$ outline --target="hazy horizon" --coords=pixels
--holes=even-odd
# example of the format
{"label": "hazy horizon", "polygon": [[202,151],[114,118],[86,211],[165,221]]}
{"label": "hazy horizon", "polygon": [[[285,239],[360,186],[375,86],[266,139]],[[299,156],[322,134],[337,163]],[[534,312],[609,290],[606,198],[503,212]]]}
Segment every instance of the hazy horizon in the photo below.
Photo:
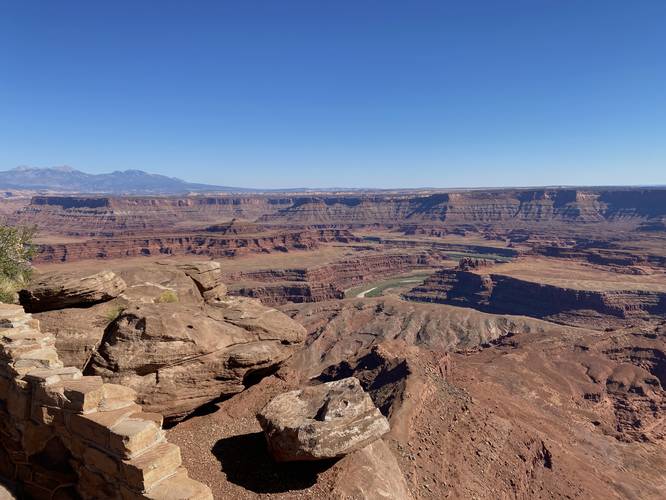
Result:
{"label": "hazy horizon", "polygon": [[[267,187],[250,185],[240,186],[217,185],[218,187],[235,188],[260,192],[265,191],[296,191],[300,189],[310,191],[324,190],[333,191],[339,190],[362,191],[406,191],[433,190],[439,191],[450,190],[491,190],[514,189],[561,189],[610,188],[664,188],[666,184],[554,184],[552,185],[502,185],[486,186],[482,185],[474,186],[449,186],[445,187],[436,185],[379,187],[373,186],[321,186],[315,187],[302,185],[296,186]],[[144,171],[139,169],[117,169],[113,171],[93,173],[67,165],[60,165],[48,167],[43,167],[24,165],[18,165],[12,169],[0,170],[0,173],[20,169],[59,169],[67,171],[77,171],[85,174],[98,175],[136,171],[151,175],[164,175],[157,172]],[[190,183],[196,183],[187,178],[175,176],[167,176]],[[199,184],[210,184],[212,188],[215,184],[203,181]]]}
{"label": "hazy horizon", "polygon": [[666,25],[666,2],[654,2],[515,0],[500,3],[488,0],[475,2],[341,2],[322,4],[304,1],[223,3],[219,2],[118,2],[103,4],[78,1],[39,4],[23,2],[0,7],[0,40],[7,51],[0,60],[3,77],[0,81],[0,164],[10,169],[18,165],[47,166],[65,164],[92,174],[133,168],[200,183],[266,189],[343,187],[376,189],[577,186],[666,185]]}

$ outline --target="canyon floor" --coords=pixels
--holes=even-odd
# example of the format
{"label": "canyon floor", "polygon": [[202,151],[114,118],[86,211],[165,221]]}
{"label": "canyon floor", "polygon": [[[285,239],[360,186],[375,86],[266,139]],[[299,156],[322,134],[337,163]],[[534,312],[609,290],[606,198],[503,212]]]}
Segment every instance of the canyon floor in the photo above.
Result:
{"label": "canyon floor", "polygon": [[[666,487],[666,189],[611,191],[546,190],[385,195],[164,197],[26,197],[6,203],[0,211],[12,223],[32,223],[40,227],[34,281],[61,273],[112,272],[126,283],[126,291],[92,305],[34,312],[46,332],[54,335],[60,353],[87,373],[134,385],[148,410],[166,415],[169,441],[179,445],[189,476],[211,487],[215,498],[413,498],[608,498],[659,499]],[[337,460],[279,464],[273,461],[255,415],[279,393],[350,376],[356,376],[390,423],[391,431],[371,445]],[[245,372],[218,373],[216,364],[180,366],[181,361],[222,355],[217,336],[229,336],[231,349],[242,344],[244,360],[256,364]],[[191,266],[215,270],[214,283],[203,287]],[[273,358],[264,360],[253,347],[261,345]],[[196,344],[184,356],[181,344]]]}

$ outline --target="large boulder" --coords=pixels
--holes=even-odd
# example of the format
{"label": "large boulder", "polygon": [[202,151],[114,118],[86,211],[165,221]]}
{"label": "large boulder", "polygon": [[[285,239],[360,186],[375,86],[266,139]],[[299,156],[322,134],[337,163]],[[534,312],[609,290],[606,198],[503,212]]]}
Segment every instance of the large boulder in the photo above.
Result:
{"label": "large boulder", "polygon": [[[179,420],[206,403],[241,391],[258,377],[277,368],[292,352],[289,344],[303,341],[306,335],[283,335],[278,331],[264,336],[209,315],[213,307],[197,307],[176,303],[159,303],[155,304],[131,304],[106,329],[102,342],[87,368],[87,373],[101,375],[106,380],[131,387],[137,391],[139,401],[147,411],[162,413],[167,420]],[[294,322],[285,316],[284,321]]]}
{"label": "large boulder", "polygon": [[98,272],[57,272],[40,275],[26,288],[19,292],[20,301],[27,312],[38,312],[69,307],[83,307],[110,300],[116,297],[126,289],[126,283],[112,271],[105,270]]}
{"label": "large boulder", "polygon": [[256,417],[265,433],[270,451],[274,459],[279,462],[294,461],[306,461],[338,458],[365,447],[378,439],[390,430],[388,421],[375,406],[368,394],[364,392],[358,379],[351,377],[281,394],[269,402]]}
{"label": "large boulder", "polygon": [[135,303],[144,303],[177,302],[181,304],[199,306],[203,305],[203,299],[194,281],[182,271],[172,266],[152,264],[141,265],[143,266],[131,265],[116,271],[127,284],[127,288],[121,296],[128,301]]}
{"label": "large boulder", "polygon": [[68,307],[35,313],[35,317],[39,320],[43,331],[56,336],[56,347],[64,363],[68,366],[76,366],[83,369],[94,351],[100,345],[106,328],[131,304],[150,304],[172,302],[192,306],[203,306],[203,300],[194,282],[183,272],[175,268],[151,264],[146,265],[122,267],[114,271],[126,284],[125,290],[115,299],[84,308],[76,307]]}

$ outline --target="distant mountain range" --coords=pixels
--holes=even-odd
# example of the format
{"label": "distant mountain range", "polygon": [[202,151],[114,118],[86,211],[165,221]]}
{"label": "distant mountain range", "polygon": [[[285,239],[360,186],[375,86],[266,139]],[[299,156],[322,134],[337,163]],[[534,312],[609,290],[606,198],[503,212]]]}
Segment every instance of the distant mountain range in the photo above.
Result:
{"label": "distant mountain range", "polygon": [[180,179],[157,174],[152,174],[139,170],[116,171],[104,174],[89,174],[66,166],[46,168],[40,168],[21,166],[7,171],[0,171],[0,189],[44,190],[67,193],[141,194],[178,194],[192,192],[250,192],[255,190],[241,188],[193,183],[186,182]]}
{"label": "distant mountain range", "polygon": [[247,188],[192,183],[173,177],[149,173],[139,170],[116,171],[104,174],[90,174],[65,166],[43,168],[24,166],[20,166],[13,169],[0,172],[0,190],[27,190],[74,194],[74,193],[132,195],[153,195],[197,193],[242,193],[281,192],[289,193],[318,192],[348,192],[367,191],[360,188],[301,188],[269,189]]}

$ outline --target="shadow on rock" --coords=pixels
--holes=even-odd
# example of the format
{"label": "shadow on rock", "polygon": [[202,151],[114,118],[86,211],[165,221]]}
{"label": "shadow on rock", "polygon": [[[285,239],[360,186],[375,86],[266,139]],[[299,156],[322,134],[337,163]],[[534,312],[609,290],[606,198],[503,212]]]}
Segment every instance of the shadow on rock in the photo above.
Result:
{"label": "shadow on rock", "polygon": [[316,483],[318,475],[334,465],[337,460],[328,460],[309,462],[278,463],[273,460],[269,453],[263,433],[258,432],[221,439],[214,445],[212,452],[220,462],[227,479],[231,482],[256,493],[278,493],[309,488]]}

